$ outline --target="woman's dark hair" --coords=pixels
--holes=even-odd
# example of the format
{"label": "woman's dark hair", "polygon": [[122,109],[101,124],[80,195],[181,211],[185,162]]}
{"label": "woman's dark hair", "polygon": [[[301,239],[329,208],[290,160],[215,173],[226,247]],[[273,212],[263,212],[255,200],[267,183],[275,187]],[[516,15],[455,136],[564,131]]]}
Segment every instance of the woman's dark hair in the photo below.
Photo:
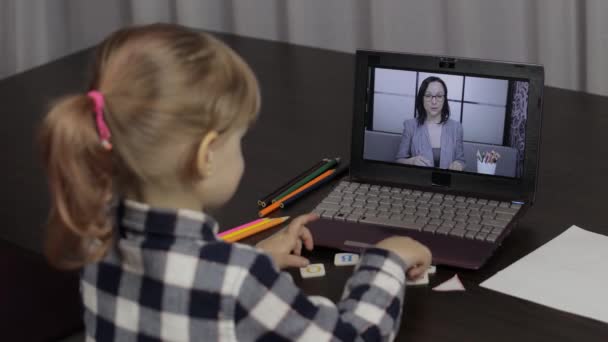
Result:
{"label": "woman's dark hair", "polygon": [[431,82],[437,82],[441,83],[443,87],[445,92],[444,97],[443,107],[441,113],[441,119],[440,123],[443,123],[447,121],[450,115],[450,111],[448,101],[448,90],[446,85],[444,81],[439,78],[434,76],[430,76],[422,81],[420,85],[418,93],[416,97],[415,104],[416,109],[415,118],[417,119],[418,125],[424,125],[427,115],[426,111],[424,107],[424,96],[428,87]]}

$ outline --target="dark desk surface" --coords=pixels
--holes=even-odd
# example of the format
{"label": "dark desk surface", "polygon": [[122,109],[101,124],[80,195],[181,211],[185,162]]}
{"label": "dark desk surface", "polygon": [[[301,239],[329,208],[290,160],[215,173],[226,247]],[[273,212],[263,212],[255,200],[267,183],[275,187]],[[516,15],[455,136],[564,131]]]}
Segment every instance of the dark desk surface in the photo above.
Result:
{"label": "dark desk surface", "polygon": [[[537,202],[487,265],[477,272],[441,267],[431,281],[432,286],[458,273],[468,290],[462,293],[439,293],[431,291],[430,287],[408,288],[403,321],[398,340],[423,341],[608,341],[608,324],[565,313],[481,288],[478,284],[546,242],[574,224],[599,233],[608,234],[602,215],[606,201],[607,185],[602,181],[608,172],[608,146],[603,135],[608,127],[608,98],[547,87],[545,93],[540,179]],[[260,119],[244,140],[246,171],[240,187],[233,200],[215,215],[226,229],[255,217],[257,199],[286,179],[323,157],[340,155],[348,159],[349,153],[354,61],[353,55],[260,40],[223,35],[221,37],[250,63],[261,83],[263,103]],[[2,190],[0,213],[3,224],[0,239],[34,251],[39,251],[48,202],[44,179],[33,144],[34,128],[52,99],[63,94],[83,90],[89,51],[85,51],[18,75],[0,81],[0,100],[4,122],[0,127],[2,147]],[[31,306],[28,319],[43,319],[45,310],[55,310],[64,317],[65,325],[55,324],[53,332],[35,331],[32,336],[39,338],[69,334],[79,327],[79,318],[72,308],[77,307],[74,286],[49,287],[46,282],[39,282],[33,286],[22,286],[13,290],[16,296],[26,296],[32,291],[65,299],[65,306],[45,302],[42,308],[25,299],[20,303]],[[333,267],[333,250],[318,248],[308,256],[315,262],[326,263],[327,277],[303,281],[294,271],[294,279],[308,294],[321,294],[337,300],[352,269]],[[23,276],[24,281],[47,279],[60,282],[66,279],[63,275],[43,270],[45,264],[22,249],[0,243],[1,255],[21,253],[24,266],[34,261],[36,267],[25,266],[23,272],[37,272],[42,275]],[[329,189],[327,188],[306,198],[281,214],[297,215],[309,211]],[[12,326],[9,322],[23,322],[22,311],[2,305],[0,311],[3,326]],[[19,259],[13,257],[13,266],[2,263],[2,280],[9,276]],[[575,296],[585,288],[576,288],[568,295]],[[248,240],[252,242],[270,233]],[[42,326],[29,321],[30,326]]]}

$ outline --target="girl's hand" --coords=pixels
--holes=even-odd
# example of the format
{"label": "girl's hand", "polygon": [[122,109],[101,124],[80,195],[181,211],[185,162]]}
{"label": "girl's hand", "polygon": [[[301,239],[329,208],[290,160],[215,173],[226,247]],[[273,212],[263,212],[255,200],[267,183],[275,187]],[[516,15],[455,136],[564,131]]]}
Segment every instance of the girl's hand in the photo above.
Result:
{"label": "girl's hand", "polygon": [[306,267],[309,263],[308,259],[301,256],[302,246],[304,245],[308,251],[313,250],[313,238],[309,230],[305,225],[318,219],[318,215],[311,214],[303,215],[296,218],[285,228],[266,239],[259,242],[256,246],[271,255],[274,260],[281,269],[292,267]]}
{"label": "girl's hand", "polygon": [[416,279],[423,275],[428,269],[432,260],[432,256],[430,251],[428,248],[417,241],[408,237],[398,236],[394,236],[385,239],[377,243],[376,247],[385,249],[393,252],[400,256],[406,264],[408,268],[405,271],[408,279]]}

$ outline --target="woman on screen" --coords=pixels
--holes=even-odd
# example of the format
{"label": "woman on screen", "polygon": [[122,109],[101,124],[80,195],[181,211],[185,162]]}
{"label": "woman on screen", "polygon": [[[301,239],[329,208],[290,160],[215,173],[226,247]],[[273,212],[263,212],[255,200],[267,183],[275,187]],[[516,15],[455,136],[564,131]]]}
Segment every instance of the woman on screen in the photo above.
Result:
{"label": "woman on screen", "polygon": [[404,122],[404,128],[400,145],[396,157],[396,162],[404,164],[431,167],[462,171],[465,166],[463,139],[463,128],[459,122],[449,119],[450,111],[447,98],[448,90],[443,80],[437,77],[432,76],[427,78],[421,83],[415,102],[416,111],[413,119],[409,119]]}

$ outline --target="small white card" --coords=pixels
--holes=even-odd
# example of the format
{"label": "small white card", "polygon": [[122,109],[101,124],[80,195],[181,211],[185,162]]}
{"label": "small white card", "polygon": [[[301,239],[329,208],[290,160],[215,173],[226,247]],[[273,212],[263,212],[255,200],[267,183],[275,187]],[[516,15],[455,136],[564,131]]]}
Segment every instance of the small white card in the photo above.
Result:
{"label": "small white card", "polygon": [[334,265],[339,266],[346,266],[355,265],[357,264],[359,260],[359,256],[358,254],[350,253],[336,253],[334,259]]}
{"label": "small white card", "polygon": [[323,264],[321,263],[317,263],[319,264],[311,264],[306,267],[300,268],[300,273],[302,277],[302,278],[306,278],[321,277],[325,276],[325,269]]}
{"label": "small white card", "polygon": [[432,275],[436,273],[436,266],[432,265],[428,268],[427,273],[431,275]]}
{"label": "small white card", "polygon": [[428,285],[429,283],[429,279],[428,272],[425,272],[422,276],[415,280],[411,280],[407,279],[406,281],[406,285],[413,286],[424,285]]}

